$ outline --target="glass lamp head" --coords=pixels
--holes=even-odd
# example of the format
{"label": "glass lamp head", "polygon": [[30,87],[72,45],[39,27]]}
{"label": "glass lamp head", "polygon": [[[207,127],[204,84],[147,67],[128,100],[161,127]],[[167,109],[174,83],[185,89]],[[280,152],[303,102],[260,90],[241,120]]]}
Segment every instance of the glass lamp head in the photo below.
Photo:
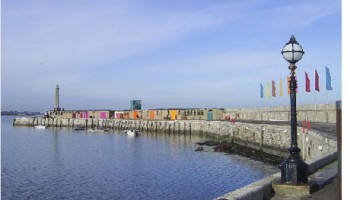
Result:
{"label": "glass lamp head", "polygon": [[283,47],[282,52],[281,52],[285,60],[289,62],[290,64],[294,64],[298,62],[302,57],[304,53],[304,52],[301,46],[296,40],[294,36],[295,35],[292,35],[288,43]]}

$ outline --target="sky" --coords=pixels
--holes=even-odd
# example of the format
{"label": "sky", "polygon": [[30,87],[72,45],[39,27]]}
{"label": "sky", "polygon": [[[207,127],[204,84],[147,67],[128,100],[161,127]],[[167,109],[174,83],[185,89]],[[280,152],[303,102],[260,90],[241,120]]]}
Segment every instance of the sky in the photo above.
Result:
{"label": "sky", "polygon": [[[60,86],[60,107],[67,110],[84,109],[129,109],[130,100],[137,99],[142,100],[142,108],[233,108],[285,106],[290,105],[287,89],[288,64],[281,55],[281,50],[293,34],[306,53],[297,64],[298,90],[297,105],[310,104],[333,103],[342,98],[342,0],[301,0],[289,1],[267,0],[223,0],[219,1],[203,0],[186,0],[170,1],[150,0],[144,1],[130,0],[126,1],[108,0],[101,1],[87,0],[2,0],[1,27],[1,110],[36,111],[44,112],[54,108],[56,84]],[[260,98],[260,82],[265,86],[275,80],[278,94],[280,77],[283,84],[283,97]],[[330,69],[333,90],[326,90],[326,66]],[[314,90],[314,72],[316,68],[320,78],[320,93]],[[310,93],[305,92],[305,71],[309,76],[312,88]]]}

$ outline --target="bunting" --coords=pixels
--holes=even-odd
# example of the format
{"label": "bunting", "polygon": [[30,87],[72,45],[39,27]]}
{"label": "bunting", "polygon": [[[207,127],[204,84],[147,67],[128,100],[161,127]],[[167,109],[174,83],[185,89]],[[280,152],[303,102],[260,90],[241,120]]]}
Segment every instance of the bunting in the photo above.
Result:
{"label": "bunting", "polygon": [[320,91],[319,86],[319,76],[317,71],[315,68],[315,90],[319,92]]}
{"label": "bunting", "polygon": [[276,89],[275,82],[273,79],[272,84],[272,97],[276,97]]}
{"label": "bunting", "polygon": [[[276,89],[276,84],[278,84],[278,83],[273,80],[270,82],[266,82],[265,89],[263,83],[260,83],[260,98],[267,98],[274,97],[278,96]],[[325,67],[326,73],[326,90],[330,90],[334,89],[332,87],[330,69],[327,67]],[[311,82],[310,78],[307,72],[305,70],[305,92],[310,93],[312,89]],[[314,86],[314,90],[320,92],[320,83],[318,71],[315,68],[314,73],[314,82],[315,80]],[[288,95],[291,94],[291,76],[287,76],[287,87]],[[282,97],[283,95],[283,85],[282,78],[279,79],[279,96]],[[295,93],[298,93],[298,87],[297,76],[294,76],[295,82]],[[269,84],[270,84],[271,82],[271,89]]]}
{"label": "bunting", "polygon": [[263,86],[261,82],[260,84],[260,98],[264,98],[263,90]]}
{"label": "bunting", "polygon": [[280,78],[279,86],[280,94],[281,98],[283,96],[282,83],[282,79]]}
{"label": "bunting", "polygon": [[266,97],[269,98],[270,98],[270,90],[269,85],[270,84],[266,83]]}
{"label": "bunting", "polygon": [[326,89],[328,90],[332,90],[331,82],[331,78],[329,68],[327,67],[325,67],[326,71]]}
{"label": "bunting", "polygon": [[[288,93],[289,95],[291,91],[290,90],[290,82],[291,80],[289,76],[287,76],[287,81]],[[298,87],[297,80],[297,76],[295,76],[296,85],[295,92],[298,93]]]}
{"label": "bunting", "polygon": [[310,86],[310,80],[307,73],[305,71],[305,78],[306,90],[305,88],[306,92],[310,92],[311,91]]}

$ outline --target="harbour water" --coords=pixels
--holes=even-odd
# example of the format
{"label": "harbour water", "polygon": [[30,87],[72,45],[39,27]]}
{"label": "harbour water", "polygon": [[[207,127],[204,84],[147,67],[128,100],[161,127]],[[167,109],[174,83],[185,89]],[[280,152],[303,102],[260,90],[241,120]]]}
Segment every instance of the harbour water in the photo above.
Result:
{"label": "harbour water", "polygon": [[71,128],[60,128],[36,129],[32,127],[12,127],[13,116],[2,116],[1,129],[1,199],[150,199],[154,200],[161,199],[202,199],[212,199],[280,171],[275,167],[237,155],[213,152],[211,147],[204,147],[205,152],[196,152],[197,142],[208,140],[207,135],[195,135],[151,133],[144,133],[137,137],[129,137],[121,131],[115,130],[104,133],[88,133],[84,131],[75,131]]}

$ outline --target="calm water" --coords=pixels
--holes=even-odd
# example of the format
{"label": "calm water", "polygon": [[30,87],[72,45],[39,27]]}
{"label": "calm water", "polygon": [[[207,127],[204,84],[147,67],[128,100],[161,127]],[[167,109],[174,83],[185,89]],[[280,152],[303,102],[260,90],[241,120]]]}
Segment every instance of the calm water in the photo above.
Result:
{"label": "calm water", "polygon": [[210,147],[204,147],[209,152],[195,152],[196,142],[206,140],[206,136],[171,134],[144,134],[140,137],[132,138],[119,131],[104,133],[88,133],[84,131],[77,131],[67,128],[51,128],[44,130],[35,129],[31,127],[12,127],[13,117],[3,116],[1,126],[1,199],[140,199],[150,199],[154,200],[161,199],[212,199],[241,187],[278,171],[275,167],[271,166],[239,156],[212,152]]}

